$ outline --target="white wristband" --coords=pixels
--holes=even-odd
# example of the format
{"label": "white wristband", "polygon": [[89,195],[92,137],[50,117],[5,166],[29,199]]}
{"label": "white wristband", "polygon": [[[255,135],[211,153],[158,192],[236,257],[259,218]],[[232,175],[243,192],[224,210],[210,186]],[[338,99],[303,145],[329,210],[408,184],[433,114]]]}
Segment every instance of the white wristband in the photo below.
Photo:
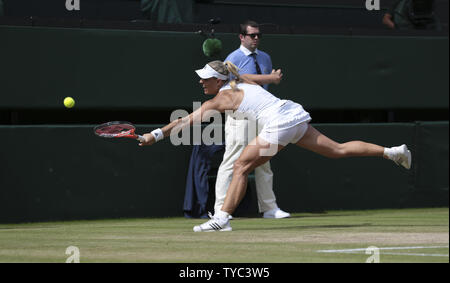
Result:
{"label": "white wristband", "polygon": [[162,130],[159,128],[154,130],[150,133],[154,136],[156,142],[157,142],[163,139],[164,137]]}

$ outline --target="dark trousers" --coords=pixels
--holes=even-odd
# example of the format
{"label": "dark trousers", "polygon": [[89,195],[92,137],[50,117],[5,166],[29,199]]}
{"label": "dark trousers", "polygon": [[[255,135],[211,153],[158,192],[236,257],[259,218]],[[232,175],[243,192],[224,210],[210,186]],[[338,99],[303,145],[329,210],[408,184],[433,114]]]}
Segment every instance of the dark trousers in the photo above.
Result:
{"label": "dark trousers", "polygon": [[211,145],[209,146],[201,144],[203,145],[194,145],[190,161],[186,182],[186,186],[183,210],[186,218],[206,218],[208,217],[206,209],[209,191],[208,176],[212,168],[214,157],[223,156],[225,145]]}

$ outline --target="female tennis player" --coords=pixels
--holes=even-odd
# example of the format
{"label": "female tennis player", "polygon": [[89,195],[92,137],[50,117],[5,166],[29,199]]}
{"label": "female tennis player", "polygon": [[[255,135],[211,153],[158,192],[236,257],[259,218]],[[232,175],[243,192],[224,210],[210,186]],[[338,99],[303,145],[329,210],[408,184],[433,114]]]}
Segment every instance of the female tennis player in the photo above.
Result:
{"label": "female tennis player", "polygon": [[[331,140],[309,124],[311,118],[301,105],[291,101],[279,99],[263,88],[258,84],[272,83],[280,79],[281,74],[277,72],[267,75],[255,76],[239,75],[236,67],[231,62],[211,61],[202,69],[196,70],[206,95],[215,95],[215,97],[203,103],[201,107],[186,117],[174,121],[162,128],[143,135],[145,142],[140,143],[141,146],[150,145],[170,135],[176,133],[184,127],[203,121],[208,121],[211,112],[231,110],[236,114],[240,114],[258,123],[262,128],[260,133],[243,151],[238,160],[234,163],[233,176],[222,208],[204,224],[194,227],[194,232],[221,231],[232,231],[228,215],[233,213],[243,198],[246,191],[248,174],[257,167],[271,159],[275,154],[291,143],[329,158],[339,158],[360,156],[374,156],[383,157],[391,160],[407,169],[411,167],[411,154],[406,145],[389,148],[361,141],[352,141],[341,143]],[[232,73],[237,79],[229,79]]]}

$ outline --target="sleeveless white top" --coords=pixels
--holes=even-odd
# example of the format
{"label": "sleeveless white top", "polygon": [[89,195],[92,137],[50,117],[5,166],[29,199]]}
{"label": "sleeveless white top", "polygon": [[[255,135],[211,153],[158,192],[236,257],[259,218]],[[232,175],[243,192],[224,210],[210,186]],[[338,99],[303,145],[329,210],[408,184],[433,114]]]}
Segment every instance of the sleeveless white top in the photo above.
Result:
{"label": "sleeveless white top", "polygon": [[[234,117],[248,118],[246,119],[257,121],[259,125],[262,125],[268,132],[290,128],[298,124],[311,120],[309,113],[305,111],[300,104],[287,100],[282,100],[276,97],[262,87],[258,85],[244,83],[240,83],[236,85],[244,94],[243,99],[235,113]],[[231,85],[227,84],[219,90],[231,89]]]}

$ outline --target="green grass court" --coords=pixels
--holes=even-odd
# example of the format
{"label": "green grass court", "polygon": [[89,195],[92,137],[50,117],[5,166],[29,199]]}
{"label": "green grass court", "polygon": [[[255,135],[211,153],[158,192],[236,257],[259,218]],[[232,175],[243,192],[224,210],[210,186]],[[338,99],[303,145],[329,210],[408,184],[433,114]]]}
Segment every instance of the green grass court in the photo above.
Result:
{"label": "green grass court", "polygon": [[234,263],[306,263],[345,262],[364,263],[371,254],[365,254],[366,248],[373,246],[379,248],[379,259],[380,263],[449,262],[449,208],[428,208],[423,209],[370,210],[366,211],[331,211],[323,213],[295,213],[291,219],[238,218],[232,220],[233,232],[193,233],[192,227],[205,221],[204,219],[168,218],[148,219],[121,219],[15,224],[0,224],[0,262],[47,262],[64,263],[70,255],[66,255],[67,246],[76,246],[79,250],[79,259],[81,263],[97,262],[149,262],[196,263],[200,262],[215,263],[219,262]]}

